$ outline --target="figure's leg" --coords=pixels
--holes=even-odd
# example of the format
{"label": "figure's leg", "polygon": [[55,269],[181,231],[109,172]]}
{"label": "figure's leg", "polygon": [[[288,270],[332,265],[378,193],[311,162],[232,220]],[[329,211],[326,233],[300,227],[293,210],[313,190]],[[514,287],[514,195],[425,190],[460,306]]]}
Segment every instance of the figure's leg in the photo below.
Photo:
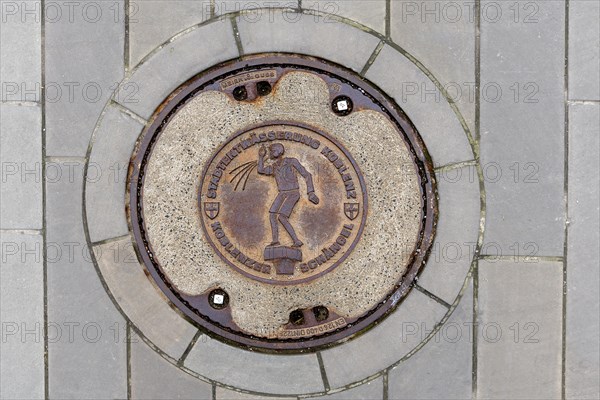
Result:
{"label": "figure's leg", "polygon": [[300,241],[297,236],[287,217],[281,214],[279,216],[279,220],[286,230],[294,242],[293,247],[299,247],[303,245],[303,242]]}
{"label": "figure's leg", "polygon": [[298,191],[294,191],[292,192],[288,192],[286,197],[279,211],[279,220],[286,230],[294,242],[292,247],[299,247],[303,245],[303,242],[299,240],[293,228],[288,219],[290,216],[295,206],[298,202],[300,198],[300,195]]}
{"label": "figure's leg", "polygon": [[272,241],[271,246],[280,244],[279,243],[278,234],[278,217],[277,219],[278,214],[276,213],[272,213],[272,211],[269,215],[270,219],[270,223],[272,232]]}
{"label": "figure's leg", "polygon": [[278,215],[286,197],[285,194],[280,192],[274,201],[269,211],[269,216],[272,233],[272,241],[269,246],[279,245],[278,222]]}

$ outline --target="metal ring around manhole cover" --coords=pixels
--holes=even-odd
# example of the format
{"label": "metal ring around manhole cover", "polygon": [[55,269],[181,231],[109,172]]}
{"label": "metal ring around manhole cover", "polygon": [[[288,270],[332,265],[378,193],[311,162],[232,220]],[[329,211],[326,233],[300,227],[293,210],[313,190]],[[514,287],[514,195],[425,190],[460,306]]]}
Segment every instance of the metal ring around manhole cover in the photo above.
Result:
{"label": "metal ring around manhole cover", "polygon": [[372,84],[347,69],[316,58],[296,55],[263,54],[225,63],[197,75],[174,91],[159,107],[141,137],[133,157],[129,180],[129,217],[141,260],[170,302],[207,331],[228,342],[267,351],[300,351],[335,344],[359,333],[390,313],[406,294],[426,258],[433,239],[437,208],[433,168],[422,140],[404,113]]}

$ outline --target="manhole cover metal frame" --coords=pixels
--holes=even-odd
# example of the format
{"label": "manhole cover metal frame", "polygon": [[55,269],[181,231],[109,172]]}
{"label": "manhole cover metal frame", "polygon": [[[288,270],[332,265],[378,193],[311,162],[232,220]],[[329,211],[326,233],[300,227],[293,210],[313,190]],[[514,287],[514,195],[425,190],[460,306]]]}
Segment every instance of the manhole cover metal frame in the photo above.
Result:
{"label": "manhole cover metal frame", "polygon": [[[153,278],[154,282],[186,319],[200,327],[206,333],[230,344],[248,349],[270,352],[288,352],[293,353],[313,351],[341,343],[369,329],[395,310],[411,289],[415,278],[425,263],[432,245],[437,221],[437,202],[435,176],[432,161],[417,130],[403,111],[375,85],[342,66],[309,56],[281,53],[267,53],[247,56],[219,64],[195,76],[183,84],[164,100],[150,119],[150,123],[143,131],[130,165],[127,188],[129,200],[127,213],[133,234],[135,248],[138,258]],[[204,315],[196,311],[208,301],[208,294],[200,296],[189,296],[178,292],[157,263],[151,245],[146,236],[142,206],[143,186],[146,163],[161,132],[178,110],[198,92],[211,89],[220,90],[218,84],[224,79],[244,72],[267,68],[295,69],[316,73],[329,83],[342,81],[352,89],[342,90],[336,95],[347,95],[358,90],[363,96],[353,98],[354,109],[369,108],[382,112],[397,126],[410,148],[411,156],[416,167],[421,193],[421,229],[407,270],[401,280],[385,299],[364,315],[350,322],[347,326],[319,336],[297,339],[271,339],[250,335],[230,328],[221,324],[222,314],[220,310],[202,307]]]}

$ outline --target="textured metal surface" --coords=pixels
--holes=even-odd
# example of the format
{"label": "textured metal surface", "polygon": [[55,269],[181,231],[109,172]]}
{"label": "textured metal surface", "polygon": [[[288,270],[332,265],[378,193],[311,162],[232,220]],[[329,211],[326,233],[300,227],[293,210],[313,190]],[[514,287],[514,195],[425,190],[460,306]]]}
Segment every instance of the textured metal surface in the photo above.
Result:
{"label": "textured metal surface", "polygon": [[[139,256],[159,287],[178,309],[209,332],[230,343],[270,351],[299,351],[318,348],[345,340],[368,328],[391,312],[411,288],[412,282],[424,263],[434,236],[436,216],[435,185],[432,166],[420,136],[403,112],[386,96],[374,86],[349,70],[315,58],[286,55],[269,54],[225,63],[198,75],[173,92],[156,111],[151,123],[144,132],[131,165],[129,186],[130,196],[129,211]],[[256,102],[269,95],[276,82],[289,71],[304,71],[316,74],[326,81],[330,91],[333,112],[341,116],[361,110],[372,110],[382,113],[393,122],[410,151],[419,180],[421,203],[421,228],[407,271],[382,302],[360,317],[351,319],[341,317],[321,306],[292,311],[286,330],[286,338],[250,335],[243,331],[233,322],[229,305],[214,307],[214,290],[199,296],[190,296],[179,291],[169,280],[157,261],[147,236],[142,206],[145,167],[162,130],[179,109],[199,93],[209,90],[220,91],[239,101]],[[289,121],[269,121],[265,125],[253,123],[223,144],[206,165],[201,181],[198,206],[205,234],[215,250],[227,264],[241,273],[240,279],[250,278],[261,282],[290,285],[304,284],[330,271],[342,262],[359,240],[362,229],[367,220],[367,192],[360,170],[352,157],[334,138],[312,126]],[[315,221],[334,228],[331,232],[332,242],[323,241],[323,246],[334,243],[339,235],[347,247],[336,256],[312,268],[316,255],[302,249],[304,243],[311,239],[304,227]],[[354,200],[344,191],[346,187],[340,177],[320,177],[319,163],[333,162],[322,153],[326,143],[350,168],[356,194]],[[294,164],[294,179],[304,180],[305,192],[300,193],[294,181],[291,188],[280,187],[273,165],[283,159],[269,142],[280,143],[289,156],[288,162]],[[240,159],[230,168],[220,168],[233,190],[223,194],[210,193],[211,178],[226,153],[237,147]],[[336,211],[317,216],[301,217],[302,212],[326,197],[339,192],[352,201],[338,202]],[[256,242],[251,226],[271,226],[272,243]],[[224,238],[235,238],[235,244],[247,242],[243,251],[233,253]],[[263,135],[267,138],[243,149],[240,141],[249,140],[252,134]],[[306,136],[304,142],[293,141],[293,133]],[[337,102],[351,98],[348,110]],[[316,149],[310,146],[315,139],[321,142]],[[286,131],[291,133],[291,140],[285,140]],[[268,140],[271,131],[274,140]]]}

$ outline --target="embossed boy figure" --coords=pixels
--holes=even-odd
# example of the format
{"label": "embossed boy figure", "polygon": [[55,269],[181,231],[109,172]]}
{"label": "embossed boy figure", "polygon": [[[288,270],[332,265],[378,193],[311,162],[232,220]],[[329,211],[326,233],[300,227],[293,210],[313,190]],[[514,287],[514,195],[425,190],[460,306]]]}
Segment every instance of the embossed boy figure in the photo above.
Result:
{"label": "embossed boy figure", "polygon": [[275,199],[269,211],[270,215],[270,223],[272,231],[272,242],[268,246],[276,246],[280,244],[279,238],[278,221],[282,224],[294,242],[292,247],[301,247],[304,243],[299,240],[295,232],[288,219],[300,198],[298,178],[297,177],[297,172],[305,179],[308,193],[308,199],[315,204],[319,204],[319,198],[315,195],[314,190],[312,176],[300,163],[296,158],[283,157],[285,150],[283,144],[276,143],[269,146],[269,158],[275,161],[270,165],[265,167],[265,158],[267,154],[267,150],[264,146],[260,148],[259,153],[258,166],[257,170],[259,174],[268,175],[274,175],[279,193]]}

